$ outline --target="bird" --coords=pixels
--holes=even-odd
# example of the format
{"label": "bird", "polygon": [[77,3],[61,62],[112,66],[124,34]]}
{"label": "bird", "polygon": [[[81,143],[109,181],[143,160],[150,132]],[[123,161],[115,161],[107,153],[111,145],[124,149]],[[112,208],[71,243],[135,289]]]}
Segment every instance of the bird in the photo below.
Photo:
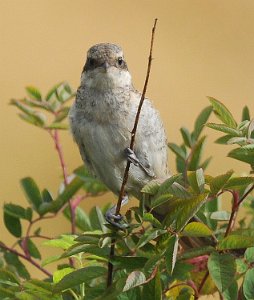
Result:
{"label": "bird", "polygon": [[[125,189],[127,199],[130,194],[140,200],[142,196],[141,189],[152,180],[163,181],[170,176],[167,163],[168,159],[167,140],[165,130],[159,113],[147,97],[144,101],[139,119],[133,151],[130,147],[131,133],[142,94],[134,88],[131,74],[128,69],[122,48],[118,45],[110,43],[101,43],[93,46],[88,50],[86,61],[81,74],[81,82],[76,94],[76,98],[70,110],[69,117],[71,132],[86,166],[91,173],[98,178],[115,194],[119,194],[127,161],[131,161],[128,180]],[[107,222],[117,226],[120,217],[113,214],[114,209],[110,209],[106,216]],[[158,214],[163,213],[163,209],[157,209]]]}

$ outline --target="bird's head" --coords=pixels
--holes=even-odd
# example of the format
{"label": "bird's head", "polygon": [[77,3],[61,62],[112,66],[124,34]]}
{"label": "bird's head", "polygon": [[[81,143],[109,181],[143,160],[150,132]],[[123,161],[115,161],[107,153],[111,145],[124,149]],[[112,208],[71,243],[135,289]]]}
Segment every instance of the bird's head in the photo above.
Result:
{"label": "bird's head", "polygon": [[81,79],[81,85],[84,85],[90,88],[100,89],[102,90],[109,89],[113,89],[119,87],[125,87],[131,84],[131,76],[128,70],[127,65],[125,61],[122,49],[118,45],[107,43],[101,43],[93,46],[88,50],[86,62],[82,72]]}

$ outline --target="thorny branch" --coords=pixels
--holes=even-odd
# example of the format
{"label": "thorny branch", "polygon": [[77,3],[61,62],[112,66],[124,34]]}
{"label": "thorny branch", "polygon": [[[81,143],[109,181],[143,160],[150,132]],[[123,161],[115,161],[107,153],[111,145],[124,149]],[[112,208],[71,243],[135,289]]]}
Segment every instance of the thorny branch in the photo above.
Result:
{"label": "thorny branch", "polygon": [[[134,125],[131,134],[130,149],[133,150],[134,146],[137,128],[143,103],[144,103],[145,97],[146,92],[150,75],[151,66],[152,62],[152,53],[154,40],[155,30],[156,30],[157,18],[154,21],[154,26],[153,24],[152,32],[148,62],[147,71],[146,77],[142,93],[140,101],[136,115]],[[125,187],[127,183],[128,179],[129,172],[130,166],[131,165],[130,161],[127,161],[126,167],[124,172],[123,179],[120,191],[115,213],[117,216],[120,212],[122,200],[124,196],[125,192]],[[108,264],[108,269],[107,286],[111,286],[112,285],[113,273],[113,266],[110,261]],[[116,240],[114,239],[113,238],[111,242],[110,257],[114,257],[115,248],[115,244]]]}

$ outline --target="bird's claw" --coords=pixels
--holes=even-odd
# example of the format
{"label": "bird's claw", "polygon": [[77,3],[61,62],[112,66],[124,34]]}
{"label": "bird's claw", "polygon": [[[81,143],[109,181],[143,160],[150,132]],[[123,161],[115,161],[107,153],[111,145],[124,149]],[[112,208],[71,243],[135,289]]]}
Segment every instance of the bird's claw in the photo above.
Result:
{"label": "bird's claw", "polygon": [[127,147],[124,151],[126,154],[127,155],[127,159],[136,166],[138,166],[150,177],[154,177],[155,175],[153,171],[146,167],[141,163],[132,149],[128,148]]}
{"label": "bird's claw", "polygon": [[[123,230],[129,227],[129,225],[125,223],[119,223],[123,220],[123,216],[120,214],[116,214],[116,205],[112,206],[114,207],[109,208],[105,214],[105,218],[108,223],[117,228]],[[128,196],[126,195],[122,200],[121,204],[124,205],[128,202]]]}

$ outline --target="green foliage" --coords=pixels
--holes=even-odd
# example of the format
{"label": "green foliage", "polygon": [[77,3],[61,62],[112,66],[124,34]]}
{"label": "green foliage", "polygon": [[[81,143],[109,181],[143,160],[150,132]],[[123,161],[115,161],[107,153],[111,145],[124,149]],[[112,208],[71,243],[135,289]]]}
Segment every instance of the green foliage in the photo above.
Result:
{"label": "green foliage", "polygon": [[[16,240],[13,246],[6,245],[4,240],[0,240],[0,298],[7,300],[30,300],[43,299],[63,300],[152,299],[196,299],[200,296],[218,291],[224,299],[253,299],[254,281],[253,265],[254,259],[254,199],[252,193],[254,189],[253,165],[254,159],[254,122],[251,118],[249,109],[245,106],[242,113],[242,120],[238,123],[228,108],[218,100],[209,97],[210,105],[198,115],[192,131],[184,127],[180,128],[181,144],[169,143],[169,149],[175,154],[177,172],[162,183],[152,179],[142,190],[144,198],[139,207],[130,207],[125,215],[130,226],[123,230],[117,230],[106,222],[104,215],[110,205],[101,208],[94,206],[89,213],[85,212],[79,204],[84,199],[101,195],[107,191],[105,186],[92,176],[84,166],[79,167],[66,175],[66,169],[61,170],[65,182],[59,184],[58,193],[54,196],[47,188],[41,189],[39,184],[31,177],[21,178],[21,185],[28,204],[24,207],[19,204],[5,203],[3,207],[3,215],[5,227]],[[68,83],[58,83],[44,97],[37,87],[30,86],[26,88],[27,98],[10,101],[20,112],[19,116],[25,121],[44,130],[52,138],[61,161],[64,163],[59,136],[59,131],[67,128],[66,120],[69,110],[67,103],[74,95]],[[211,129],[224,134],[215,142],[231,147],[227,156],[248,164],[250,173],[246,175],[248,169],[243,169],[244,176],[240,176],[232,170],[225,170],[222,174],[210,175],[206,172],[212,157],[204,158],[206,136],[202,132]],[[62,213],[70,223],[70,232],[64,233],[56,237],[47,236],[39,227],[39,222],[49,218],[56,218]],[[31,278],[24,261],[41,271],[45,278],[41,280]],[[221,210],[220,205],[225,193],[232,195],[232,207],[230,211]],[[249,218],[236,222],[236,216],[242,203],[248,211]],[[41,255],[41,246],[57,248],[58,253],[53,256]],[[107,287],[108,264],[113,266],[113,284]],[[219,119],[219,123],[207,123],[212,112]],[[48,265],[54,262],[57,266],[52,275],[48,270]],[[116,244],[114,255],[110,254],[111,240]]]}

